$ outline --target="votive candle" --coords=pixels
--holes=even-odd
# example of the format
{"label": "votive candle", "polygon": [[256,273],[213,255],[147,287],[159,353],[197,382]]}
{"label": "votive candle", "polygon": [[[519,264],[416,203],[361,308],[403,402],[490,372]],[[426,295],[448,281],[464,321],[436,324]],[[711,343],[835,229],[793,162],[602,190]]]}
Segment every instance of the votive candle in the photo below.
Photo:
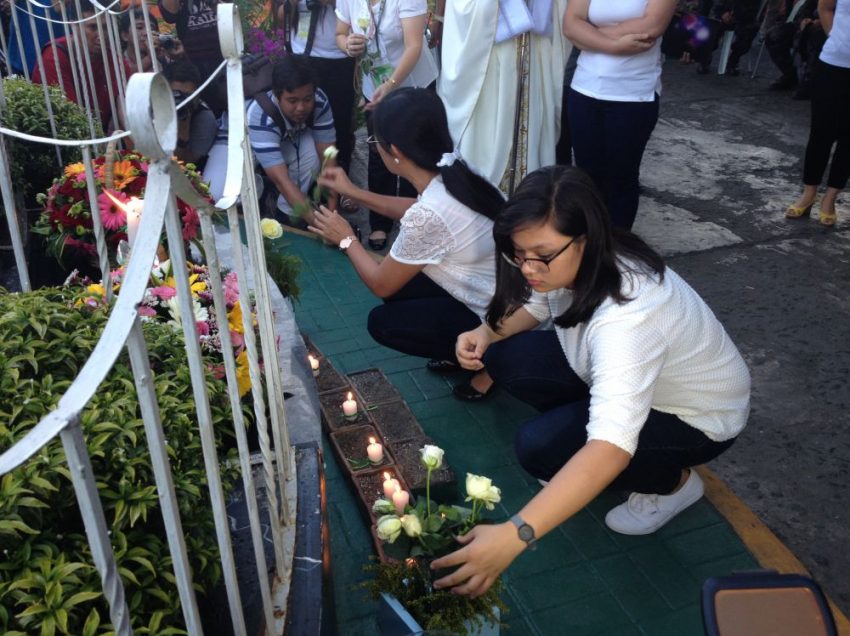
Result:
{"label": "votive candle", "polygon": [[383,447],[374,437],[370,437],[368,446],[367,447],[367,454],[371,463],[376,464],[382,463],[384,458]]}
{"label": "votive candle", "polygon": [[347,398],[343,403],[342,406],[344,416],[350,420],[356,419],[357,415],[358,408],[356,400],[353,399],[353,394],[348,391]]}

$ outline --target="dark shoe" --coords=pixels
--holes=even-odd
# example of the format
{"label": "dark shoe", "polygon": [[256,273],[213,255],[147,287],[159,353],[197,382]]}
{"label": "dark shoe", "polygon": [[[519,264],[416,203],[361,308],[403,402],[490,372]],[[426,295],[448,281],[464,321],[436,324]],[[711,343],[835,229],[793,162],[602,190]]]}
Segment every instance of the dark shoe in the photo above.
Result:
{"label": "dark shoe", "polygon": [[441,374],[450,373],[459,370],[460,367],[458,363],[450,360],[430,359],[426,364],[427,370],[434,373]]}
{"label": "dark shoe", "polygon": [[485,392],[479,391],[472,386],[470,380],[468,380],[462,384],[456,385],[453,389],[453,395],[458,399],[464,401],[473,402],[482,401],[494,392],[495,387],[495,383],[491,385],[489,389]]}
{"label": "dark shoe", "polygon": [[382,251],[386,246],[388,240],[386,235],[382,238],[372,238],[371,235],[368,239],[368,244],[370,248],[374,251]]}
{"label": "dark shoe", "polygon": [[796,87],[798,82],[796,75],[784,75],[769,85],[769,90],[776,91],[790,90]]}
{"label": "dark shoe", "polygon": [[709,74],[710,70],[710,68],[708,64],[703,63],[699,63],[697,66],[696,70],[697,74],[704,75],[705,75]]}

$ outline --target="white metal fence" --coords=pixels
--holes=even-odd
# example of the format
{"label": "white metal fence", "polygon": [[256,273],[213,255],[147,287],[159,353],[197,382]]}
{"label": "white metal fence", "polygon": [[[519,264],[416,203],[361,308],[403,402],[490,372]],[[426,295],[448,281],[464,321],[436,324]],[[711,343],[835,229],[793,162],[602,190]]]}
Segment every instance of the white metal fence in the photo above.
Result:
{"label": "white metal fence", "polygon": [[[177,141],[177,118],[169,83],[157,73],[137,73],[109,88],[114,107],[125,103],[128,131],[103,138],[65,140],[32,136],[23,131],[0,128],[0,187],[22,289],[30,287],[9,168],[14,158],[6,153],[6,139],[12,138],[63,147],[81,146],[99,261],[104,281],[109,281],[109,253],[96,201],[97,193],[92,157],[105,142],[131,135],[136,149],[149,159],[143,215],[118,296],[114,298],[108,321],[96,348],[54,411],[47,413],[23,439],[0,454],[0,477],[23,465],[55,437],[61,438],[89,543],[117,635],[132,633],[123,583],[119,575],[80,420],[81,414],[125,347],[131,363],[186,628],[192,635],[203,632],[175,493],[147,349],[138,314],[164,227],[173,264],[187,262],[175,196],[198,210],[218,323],[226,326],[228,319],[212,220],[215,214],[226,215],[233,241],[233,253],[242,307],[254,307],[260,342],[254,336],[254,316],[243,310],[243,326],[249,362],[254,416],[258,432],[274,553],[274,581],[269,581],[261,517],[254,485],[229,330],[220,329],[225,372],[250,523],[250,530],[267,633],[282,632],[281,602],[274,599],[273,584],[287,581],[291,567],[294,517],[294,461],[289,438],[268,284],[252,158],[246,132],[241,64],[242,36],[238,13],[233,4],[218,4],[219,40],[226,63],[229,126],[227,175],[222,196],[213,206],[197,191],[172,157]],[[189,363],[208,486],[233,629],[236,634],[247,633],[220,476],[203,363],[195,321],[181,321]],[[83,46],[72,52],[75,84],[89,107],[95,102],[91,63]],[[103,56],[118,53],[115,19],[122,11],[116,3],[100,8],[96,17],[102,40],[114,45]],[[181,316],[193,316],[192,299],[186,268],[173,267]],[[31,8],[42,6],[33,0],[24,0],[29,21],[40,19]],[[240,218],[244,219],[248,248],[240,240]],[[98,110],[88,107],[91,131]],[[62,7],[65,28],[77,28],[75,21],[67,21]],[[18,12],[12,11],[15,28],[20,28]],[[48,20],[50,30],[62,25]],[[104,285],[108,296],[112,296],[111,285]],[[150,19],[145,4],[144,21]],[[37,64],[45,65],[39,52]],[[5,36],[0,45],[6,51]]]}

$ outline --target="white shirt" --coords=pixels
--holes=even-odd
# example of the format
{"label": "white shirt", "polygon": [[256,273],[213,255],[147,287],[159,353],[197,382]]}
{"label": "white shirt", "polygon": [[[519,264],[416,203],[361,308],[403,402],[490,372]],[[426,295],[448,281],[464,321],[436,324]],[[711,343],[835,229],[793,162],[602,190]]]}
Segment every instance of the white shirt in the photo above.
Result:
{"label": "white shirt", "polygon": [[828,64],[844,68],[850,68],[850,0],[837,0],[832,29],[821,51],[820,59]]}
{"label": "white shirt", "polygon": [[[309,56],[314,57],[332,59],[341,59],[347,57],[345,53],[338,48],[335,37],[336,27],[336,16],[333,8],[327,7],[318,12],[318,17],[312,46]],[[304,53],[309,33],[311,14],[307,9],[306,0],[299,0],[298,7],[298,23],[293,26],[293,31],[291,35],[291,44],[293,53],[300,55]]]}
{"label": "white shirt", "polygon": [[448,193],[441,178],[437,175],[401,218],[399,233],[390,251],[390,256],[399,263],[425,266],[422,272],[457,300],[461,302],[483,319],[495,290],[495,245],[492,234],[493,222],[459,202]]}
{"label": "white shirt", "polygon": [[[661,94],[661,38],[657,38],[651,48],[639,54],[626,56],[585,50],[579,56],[571,87],[579,93],[599,100],[630,102],[652,102],[656,93]],[[591,0],[588,11],[588,20],[596,26],[612,26],[631,19],[642,18],[645,14],[648,0]]]}
{"label": "white shirt", "polygon": [[[737,436],[744,427],[749,414],[750,376],[745,362],[720,323],[700,296],[671,269],[667,268],[662,282],[645,274],[626,273],[622,263],[624,295],[632,301],[619,304],[608,298],[598,307],[589,321],[568,329],[554,327],[570,367],[590,388],[590,415],[587,427],[588,439],[606,440],[633,455],[637,449],[638,437],[651,409],[675,415],[714,441],[724,441]],[[547,294],[534,293],[525,308],[538,320],[560,316],[571,303],[572,291],[558,290]]]}
{"label": "white shirt", "polygon": [[[427,14],[427,0],[379,0],[370,6],[369,0],[337,0],[336,13],[339,20],[349,25],[353,33],[363,34],[368,36],[367,54],[377,54],[395,69],[405,51],[402,20]],[[421,51],[417,63],[404,81],[400,82],[401,86],[426,87],[436,80],[438,73],[436,63],[429,50],[423,30]],[[368,75],[364,73],[363,82],[363,94],[370,100],[376,88]],[[374,34],[377,29],[377,48]]]}

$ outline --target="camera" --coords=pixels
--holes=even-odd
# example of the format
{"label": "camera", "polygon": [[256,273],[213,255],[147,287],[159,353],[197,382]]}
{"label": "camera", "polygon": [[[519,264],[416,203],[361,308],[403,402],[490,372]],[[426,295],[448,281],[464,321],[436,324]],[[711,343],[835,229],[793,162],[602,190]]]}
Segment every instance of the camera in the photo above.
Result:
{"label": "camera", "polygon": [[306,0],[306,7],[308,11],[312,12],[322,7],[322,3],[321,0]]}
{"label": "camera", "polygon": [[162,48],[169,50],[176,48],[177,43],[174,37],[166,34],[159,35],[159,42]]}

